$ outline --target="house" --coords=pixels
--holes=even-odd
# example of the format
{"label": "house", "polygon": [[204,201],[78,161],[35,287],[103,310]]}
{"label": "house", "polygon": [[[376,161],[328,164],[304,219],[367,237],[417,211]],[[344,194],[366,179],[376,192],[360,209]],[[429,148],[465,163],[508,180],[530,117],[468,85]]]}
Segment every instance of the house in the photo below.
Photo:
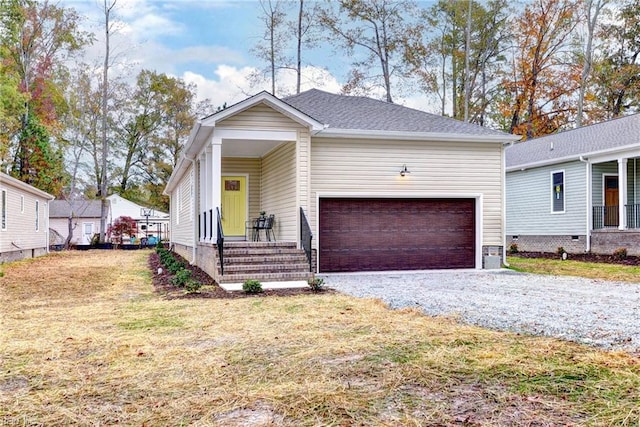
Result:
{"label": "house", "polygon": [[54,197],[47,193],[5,174],[0,171],[0,263],[39,256],[48,253],[49,242],[48,209],[48,204]]}
{"label": "house", "polygon": [[72,201],[62,200],[54,200],[50,202],[49,211],[50,245],[59,245],[64,244],[70,232],[69,227],[69,222],[71,219],[71,232],[73,237],[70,242],[71,245],[87,245],[91,244],[94,235],[100,233],[101,215],[101,200],[76,199]]}
{"label": "house", "polygon": [[[520,138],[497,131],[370,98],[338,95],[313,89],[284,99],[262,92],[199,121],[194,127],[165,190],[171,201],[171,243],[175,250],[202,268],[220,283],[248,277],[237,275],[227,280],[227,259],[241,250],[237,241],[251,240],[253,226],[261,211],[275,216],[273,234],[277,242],[287,242],[304,251],[314,272],[335,272],[459,268],[483,268],[483,254],[501,258],[504,245],[504,144]],[[286,280],[281,276],[270,276],[277,280]]]}
{"label": "house", "polygon": [[619,248],[626,248],[629,254],[640,255],[640,115],[632,115],[515,144],[506,150],[507,221],[506,230],[506,246],[517,244],[517,250],[555,252],[561,247],[568,252],[588,252],[609,254]]}
{"label": "house", "polygon": [[118,218],[122,216],[127,216],[133,218],[137,224],[137,238],[145,238],[152,234],[161,240],[168,240],[170,232],[169,229],[169,214],[137,204],[117,194],[114,194],[107,197],[110,203],[111,209],[108,223],[111,224]]}

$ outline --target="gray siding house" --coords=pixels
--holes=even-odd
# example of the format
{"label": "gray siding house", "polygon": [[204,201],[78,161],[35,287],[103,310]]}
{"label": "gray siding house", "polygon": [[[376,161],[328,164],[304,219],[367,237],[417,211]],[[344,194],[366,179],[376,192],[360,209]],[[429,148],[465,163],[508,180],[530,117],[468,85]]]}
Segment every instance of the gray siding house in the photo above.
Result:
{"label": "gray siding house", "polygon": [[569,252],[590,252],[608,254],[619,248],[626,248],[629,254],[640,255],[640,115],[633,115],[515,144],[506,149],[506,245],[517,244],[519,250],[556,252],[560,246]]}
{"label": "gray siding house", "polygon": [[[237,267],[225,265],[229,256],[248,252],[251,245],[275,245],[275,242],[253,242],[252,226],[262,211],[274,216],[273,236],[278,244],[284,242],[306,250],[313,271],[320,272],[401,270],[440,268],[483,268],[484,255],[491,254],[500,260],[504,245],[504,145],[520,137],[370,98],[338,95],[316,90],[311,90],[283,99],[263,92],[203,119],[196,124],[165,190],[171,201],[171,245],[191,262],[200,266],[219,282],[245,279],[230,272]],[[270,279],[283,281],[287,275],[274,273]],[[244,264],[237,270],[250,271]]]}

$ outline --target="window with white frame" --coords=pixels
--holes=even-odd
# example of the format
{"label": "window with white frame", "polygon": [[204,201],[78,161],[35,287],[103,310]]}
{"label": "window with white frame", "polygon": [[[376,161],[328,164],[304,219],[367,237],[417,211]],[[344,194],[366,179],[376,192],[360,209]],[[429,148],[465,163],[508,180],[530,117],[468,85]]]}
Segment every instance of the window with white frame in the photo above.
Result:
{"label": "window with white frame", "polygon": [[7,191],[3,189],[2,191],[1,189],[0,202],[1,206],[0,208],[1,210],[0,229],[4,231],[7,230],[7,213],[8,209],[7,204]]}
{"label": "window with white frame", "polygon": [[20,202],[20,209],[21,213],[24,213],[24,195],[21,195]]}
{"label": "window with white frame", "polygon": [[39,201],[36,200],[35,203],[35,231],[39,231]]}
{"label": "window with white frame", "polygon": [[563,213],[565,210],[565,194],[564,171],[553,171],[551,174],[551,182],[552,204],[551,202],[552,213]]}

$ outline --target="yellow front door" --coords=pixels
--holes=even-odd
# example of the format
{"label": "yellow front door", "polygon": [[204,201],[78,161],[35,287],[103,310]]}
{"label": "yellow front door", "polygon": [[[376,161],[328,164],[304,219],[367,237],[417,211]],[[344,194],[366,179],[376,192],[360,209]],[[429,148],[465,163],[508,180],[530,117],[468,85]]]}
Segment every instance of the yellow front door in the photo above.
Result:
{"label": "yellow front door", "polygon": [[222,209],[221,208],[223,232],[225,236],[245,236],[245,222],[247,219],[247,214],[246,210],[247,202],[246,176],[222,176],[222,183],[221,199]]}

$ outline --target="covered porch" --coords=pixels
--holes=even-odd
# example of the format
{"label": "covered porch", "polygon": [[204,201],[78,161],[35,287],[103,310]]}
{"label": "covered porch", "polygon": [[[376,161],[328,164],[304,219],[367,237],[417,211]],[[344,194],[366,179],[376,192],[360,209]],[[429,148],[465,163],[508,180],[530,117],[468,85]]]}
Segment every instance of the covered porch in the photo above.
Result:
{"label": "covered porch", "polygon": [[640,157],[625,157],[614,160],[610,160],[596,163],[592,161],[591,168],[591,189],[590,193],[591,203],[591,222],[592,230],[608,231],[623,230],[629,230],[640,231]]}

